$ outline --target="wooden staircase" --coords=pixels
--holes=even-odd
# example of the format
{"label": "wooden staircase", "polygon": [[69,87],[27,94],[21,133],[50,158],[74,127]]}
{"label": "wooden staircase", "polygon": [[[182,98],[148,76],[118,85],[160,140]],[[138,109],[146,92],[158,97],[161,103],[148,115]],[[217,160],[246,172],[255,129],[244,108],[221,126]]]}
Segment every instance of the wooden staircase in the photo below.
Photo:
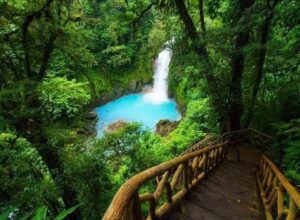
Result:
{"label": "wooden staircase", "polygon": [[[217,138],[204,139],[190,148],[179,156],[173,159],[146,170],[126,181],[117,192],[105,214],[102,220],[119,220],[166,219],[170,220],[183,219],[191,220],[246,219],[285,219],[292,220],[299,219],[300,195],[270,160],[261,154],[260,150],[273,138],[254,129],[245,129],[240,131],[228,132]],[[258,145],[260,148],[253,147]]]}
{"label": "wooden staircase", "polygon": [[254,219],[252,220],[264,219],[259,196],[256,189],[256,181],[255,174],[256,168],[259,158],[259,152],[256,150],[246,145],[239,146],[241,157],[240,163],[231,162],[227,160],[225,161],[213,171],[186,196],[180,205],[172,210],[166,219],[170,220],[234,220],[241,220]]}

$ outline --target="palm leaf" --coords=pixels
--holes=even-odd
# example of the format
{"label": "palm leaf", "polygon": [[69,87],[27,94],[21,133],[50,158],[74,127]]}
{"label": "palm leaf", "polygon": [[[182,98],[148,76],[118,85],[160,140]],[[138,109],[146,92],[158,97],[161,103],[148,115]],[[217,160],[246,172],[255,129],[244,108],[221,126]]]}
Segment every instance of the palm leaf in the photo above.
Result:
{"label": "palm leaf", "polygon": [[56,216],[55,220],[62,220],[68,215],[74,212],[80,205],[76,205],[76,206],[70,208],[62,212],[57,216]]}

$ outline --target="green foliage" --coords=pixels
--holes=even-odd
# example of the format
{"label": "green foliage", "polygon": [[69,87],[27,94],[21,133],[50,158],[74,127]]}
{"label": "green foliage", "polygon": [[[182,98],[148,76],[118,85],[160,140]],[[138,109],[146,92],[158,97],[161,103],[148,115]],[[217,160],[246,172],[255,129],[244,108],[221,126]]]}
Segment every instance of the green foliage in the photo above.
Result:
{"label": "green foliage", "polygon": [[13,213],[15,210],[15,208],[9,208],[5,210],[0,214],[0,220],[6,220],[10,217],[11,213]]}
{"label": "green foliage", "polygon": [[205,136],[208,133],[218,133],[218,126],[215,113],[211,109],[210,104],[208,99],[202,99],[198,100],[190,101],[188,104],[185,116],[180,122],[179,126],[168,136],[169,142],[168,144],[172,146],[176,153],[177,154],[185,150],[189,146]]}
{"label": "green foliage", "polygon": [[33,220],[46,220],[46,217],[48,208],[44,206],[45,207],[41,207],[36,210],[35,214],[32,219]]}
{"label": "green foliage", "polygon": [[[269,131],[270,125],[277,121],[273,134],[277,139],[278,145],[274,146],[272,154],[281,168],[292,181],[299,184],[300,180],[299,173],[299,120],[292,120],[300,118],[299,19],[300,4],[295,0],[281,0],[272,12],[274,13],[266,45],[260,45],[262,24],[269,13],[266,1],[259,1],[238,20],[238,2],[224,0],[220,1],[204,0],[206,34],[200,29],[198,1],[189,1],[188,10],[199,37],[195,45],[187,35],[187,31],[172,1],[160,1],[160,11],[154,4],[151,10],[145,10],[152,1],[148,0],[55,1],[35,0],[15,0],[11,1],[0,1],[0,101],[0,210],[5,210],[0,218],[11,213],[38,219],[52,218],[57,211],[67,209],[55,218],[62,219],[75,210],[79,201],[81,205],[78,209],[84,219],[100,219],[119,186],[136,173],[174,157],[210,132],[219,133],[230,100],[229,93],[232,77],[232,58],[236,51],[235,44],[238,32],[251,28],[249,43],[241,50],[245,55],[242,78],[242,94],[245,113],[249,111],[256,74],[256,64],[262,47],[266,49],[263,76],[254,107],[252,126]],[[154,58],[165,42],[174,38],[173,53],[168,81],[171,94],[179,104],[182,118],[177,128],[166,137],[160,137],[136,124],[129,124],[99,140],[89,137],[85,127],[92,126],[82,108],[91,102],[106,101],[119,95],[137,90],[136,85],[150,83]],[[202,43],[206,47],[210,64],[206,58],[198,55],[195,46]],[[142,188],[142,192],[154,188],[154,181]],[[66,193],[73,195],[71,205],[65,198]],[[209,72],[213,77],[208,82],[205,78]],[[208,83],[214,84],[213,89],[209,88]]]}
{"label": "green foliage", "polygon": [[126,65],[130,65],[131,63],[133,52],[131,49],[132,48],[127,47],[124,45],[118,45],[120,46],[115,46],[109,47],[101,52],[103,56],[103,60],[105,60],[110,67],[115,68],[125,67]]}
{"label": "green foliage", "polygon": [[290,123],[278,123],[274,125],[276,134],[276,138],[272,147],[271,151],[273,158],[275,158],[277,162],[281,167],[289,179],[298,185],[300,184],[300,160],[299,162],[300,154],[300,119],[296,119],[291,121]]}
{"label": "green foliage", "polygon": [[88,219],[96,219],[103,215],[104,212],[107,207],[109,202],[112,197],[112,193],[113,183],[111,179],[112,173],[107,164],[105,157],[104,149],[97,147],[94,140],[78,139],[65,144],[65,146],[60,153],[65,166],[64,173],[65,180],[68,186],[76,189],[77,198],[81,205],[80,208],[84,216]]}
{"label": "green foliage", "polygon": [[81,107],[89,102],[90,96],[84,88],[85,85],[74,80],[67,80],[66,78],[58,77],[50,77],[43,81],[43,82],[39,88],[40,93],[39,98],[42,104],[42,108],[46,111],[50,113],[54,119],[62,118],[63,116],[72,117],[79,111]]}
{"label": "green foliage", "polygon": [[75,206],[63,211],[56,216],[55,219],[56,220],[61,220],[65,219],[68,215],[74,212],[80,205],[76,205],[78,206]]}
{"label": "green foliage", "polygon": [[0,205],[2,207],[17,207],[21,213],[33,207],[38,207],[44,204],[49,205],[48,202],[52,201],[58,194],[58,193],[41,158],[30,142],[24,138],[17,136],[9,131],[4,133],[0,133],[0,144],[1,148],[0,155],[0,161],[3,161],[0,165],[0,182],[1,188],[0,193],[2,198],[6,200],[1,200]]}
{"label": "green foliage", "polygon": [[[10,208],[5,210],[5,211],[0,214],[0,220],[14,219],[29,220],[27,219],[36,220],[44,220],[53,219],[52,217],[51,219],[49,215],[48,217],[48,208],[45,206],[41,207],[39,207],[33,214],[31,213],[25,215],[19,216],[18,213],[18,209],[14,208]],[[60,213],[54,218],[54,220],[62,220],[66,218],[66,217],[77,209],[79,205],[76,206],[71,208],[63,211]]]}
{"label": "green foliage", "polygon": [[156,19],[154,25],[149,34],[149,39],[147,45],[147,49],[151,52],[149,53],[151,57],[155,57],[156,56],[158,51],[160,51],[161,48],[164,43],[168,40],[166,28],[166,22],[165,22],[161,19]]}
{"label": "green foliage", "polygon": [[106,154],[107,154],[113,170],[118,169],[120,170],[116,172],[114,179],[120,185],[123,181],[136,173],[141,171],[148,167],[156,164],[161,158],[156,151],[159,150],[157,145],[160,142],[155,139],[149,131],[141,129],[143,128],[138,124],[132,123],[126,125],[118,131],[108,134],[97,142],[98,147],[105,149]]}

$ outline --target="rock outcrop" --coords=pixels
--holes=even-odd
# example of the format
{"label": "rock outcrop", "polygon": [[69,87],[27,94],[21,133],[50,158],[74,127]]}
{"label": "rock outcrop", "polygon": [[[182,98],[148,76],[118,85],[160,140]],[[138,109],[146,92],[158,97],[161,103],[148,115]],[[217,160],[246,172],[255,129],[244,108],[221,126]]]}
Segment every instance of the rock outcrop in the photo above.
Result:
{"label": "rock outcrop", "polygon": [[107,133],[112,133],[117,131],[124,127],[124,126],[128,123],[122,120],[120,120],[115,122],[114,122],[109,125],[105,130]]}
{"label": "rock outcrop", "polygon": [[167,136],[171,131],[175,130],[179,123],[179,121],[171,121],[164,119],[162,120],[160,120],[156,125],[156,134],[160,135],[161,136]]}

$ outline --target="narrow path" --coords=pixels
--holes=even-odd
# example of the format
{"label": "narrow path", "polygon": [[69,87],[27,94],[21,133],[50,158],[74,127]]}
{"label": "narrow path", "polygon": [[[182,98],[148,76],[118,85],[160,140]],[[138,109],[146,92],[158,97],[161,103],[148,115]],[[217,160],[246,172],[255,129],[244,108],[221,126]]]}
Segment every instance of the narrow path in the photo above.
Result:
{"label": "narrow path", "polygon": [[225,161],[209,174],[204,181],[197,186],[184,200],[180,212],[178,208],[172,212],[166,219],[171,220],[226,220],[257,220],[264,219],[260,204],[259,198],[257,192],[257,188],[255,176],[255,171],[259,157],[259,152],[251,147],[245,146],[241,146],[240,148],[241,162],[233,162]]}

